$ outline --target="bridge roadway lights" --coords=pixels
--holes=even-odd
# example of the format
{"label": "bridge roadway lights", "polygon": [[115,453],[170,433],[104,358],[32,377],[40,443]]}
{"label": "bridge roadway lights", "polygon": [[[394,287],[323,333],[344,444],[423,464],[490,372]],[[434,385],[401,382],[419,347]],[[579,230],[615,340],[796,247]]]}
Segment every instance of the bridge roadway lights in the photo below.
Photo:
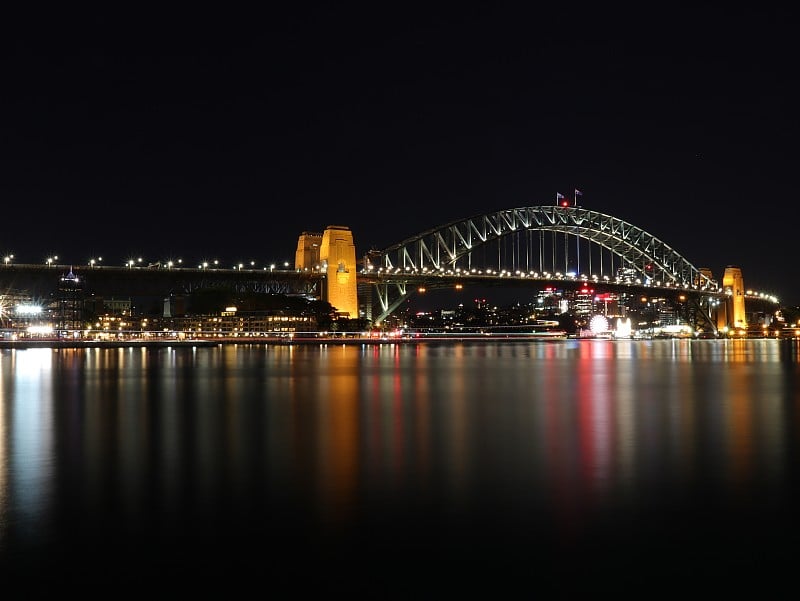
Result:
{"label": "bridge roadway lights", "polygon": [[[159,268],[86,265],[82,267],[73,267],[73,272],[81,278],[84,294],[109,298],[114,297],[152,297],[161,299],[172,294],[186,294],[205,286],[229,286],[236,289],[256,292],[300,294],[319,297],[325,275],[318,272],[299,272],[295,270],[282,270],[273,272],[258,270],[241,271],[233,269],[204,269],[177,267]],[[0,287],[3,291],[16,290],[35,298],[46,298],[57,289],[61,278],[70,270],[70,265],[11,264],[0,267]]]}

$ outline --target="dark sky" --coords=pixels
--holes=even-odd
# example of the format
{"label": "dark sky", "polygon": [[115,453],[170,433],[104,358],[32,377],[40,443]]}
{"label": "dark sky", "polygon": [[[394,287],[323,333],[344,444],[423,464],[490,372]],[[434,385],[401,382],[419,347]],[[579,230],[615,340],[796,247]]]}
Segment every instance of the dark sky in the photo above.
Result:
{"label": "dark sky", "polygon": [[523,11],[495,3],[412,10],[409,4],[387,3],[379,10],[348,9],[332,2],[327,9],[304,3],[297,11],[245,12],[97,14],[6,18],[2,37],[2,127],[0,135],[1,252],[13,252],[19,262],[38,262],[53,254],[78,265],[100,254],[106,263],[123,264],[128,258],[238,261],[292,261],[298,234],[336,224],[351,226],[359,255],[455,219],[512,207],[555,203],[555,194],[582,190],[581,205],[629,221],[666,242],[698,267],[709,267],[720,280],[725,265],[741,266],[746,286],[777,294],[786,304],[800,304],[795,233],[798,112],[796,37],[790,14],[762,5],[739,12],[664,5],[637,12],[614,12],[603,6]]}

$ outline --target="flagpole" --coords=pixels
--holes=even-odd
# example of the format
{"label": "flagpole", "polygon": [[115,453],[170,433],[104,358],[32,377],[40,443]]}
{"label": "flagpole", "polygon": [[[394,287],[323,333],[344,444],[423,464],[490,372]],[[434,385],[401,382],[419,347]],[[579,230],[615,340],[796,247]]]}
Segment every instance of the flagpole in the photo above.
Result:
{"label": "flagpole", "polygon": [[[577,232],[577,225],[576,228],[576,251],[577,256],[576,273],[576,277],[580,277],[580,237]],[[574,205],[577,209],[577,204],[578,190],[574,188]]]}

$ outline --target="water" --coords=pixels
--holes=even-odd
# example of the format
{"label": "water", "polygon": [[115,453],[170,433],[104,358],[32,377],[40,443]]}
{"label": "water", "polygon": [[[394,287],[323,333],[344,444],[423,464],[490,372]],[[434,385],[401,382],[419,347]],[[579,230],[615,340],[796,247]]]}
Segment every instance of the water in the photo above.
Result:
{"label": "water", "polygon": [[230,345],[208,348],[36,349],[0,351],[0,582],[19,585],[31,597],[69,591],[102,598],[193,593],[202,597],[257,597],[344,593],[357,598],[426,598],[472,594],[496,597],[581,598],[598,592],[636,599],[750,591],[763,597],[791,584],[799,530],[796,508],[800,478],[800,342],[791,340],[660,340],[656,341],[552,340],[536,342],[288,346]]}

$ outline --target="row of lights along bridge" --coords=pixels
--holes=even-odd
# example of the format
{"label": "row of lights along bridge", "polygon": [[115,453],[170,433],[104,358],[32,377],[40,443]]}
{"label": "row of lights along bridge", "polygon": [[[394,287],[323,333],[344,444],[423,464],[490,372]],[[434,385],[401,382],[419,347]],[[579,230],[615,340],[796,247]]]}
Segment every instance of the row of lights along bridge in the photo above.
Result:
{"label": "row of lights along bridge", "polygon": [[[128,268],[141,267],[163,267],[168,269],[185,267],[182,259],[161,261],[153,263],[149,262],[146,263],[142,257],[135,259],[129,259],[124,262],[123,266]],[[252,260],[247,263],[240,262],[232,266],[231,269],[236,270],[240,270],[249,269],[274,270],[282,268],[285,270],[290,268],[290,263],[284,260],[281,264],[273,263],[260,267],[256,261]],[[216,268],[220,268],[220,261],[216,259],[212,261],[205,260],[197,264],[196,268],[201,269]],[[86,264],[91,268],[103,266],[103,257],[90,258]],[[53,255],[48,257],[44,260],[44,264],[50,267],[58,264],[59,259],[58,255]],[[3,259],[4,265],[10,265],[15,259],[15,254],[6,254]]]}
{"label": "row of lights along bridge", "polygon": [[[146,262],[140,257],[136,259],[127,259],[122,266],[129,268],[138,268],[142,267],[153,268],[184,268],[183,259],[159,261],[154,263]],[[767,299],[777,304],[778,299],[772,294],[747,290],[747,296]],[[204,261],[197,264],[196,269],[220,269],[220,260]],[[252,260],[247,264],[240,262],[232,266],[231,270],[259,269],[256,261]],[[88,260],[87,265],[91,268],[102,267],[103,257],[96,257]],[[58,264],[59,259],[58,255],[51,255],[43,261],[49,268]],[[4,255],[3,261],[5,266],[11,264],[15,258],[14,254],[9,253]],[[273,271],[281,267],[276,263],[271,263],[260,268],[265,271]],[[290,270],[291,264],[287,261],[282,261],[283,270]],[[507,275],[512,276],[511,272],[495,272],[499,276]],[[549,278],[552,274],[546,273],[542,276]],[[315,266],[314,269],[321,270],[323,266]],[[487,270],[488,276],[493,274],[492,270]],[[559,272],[554,279],[561,279]],[[637,279],[636,284],[642,283]],[[474,269],[471,274],[476,274]],[[608,280],[607,275],[603,278]]]}

